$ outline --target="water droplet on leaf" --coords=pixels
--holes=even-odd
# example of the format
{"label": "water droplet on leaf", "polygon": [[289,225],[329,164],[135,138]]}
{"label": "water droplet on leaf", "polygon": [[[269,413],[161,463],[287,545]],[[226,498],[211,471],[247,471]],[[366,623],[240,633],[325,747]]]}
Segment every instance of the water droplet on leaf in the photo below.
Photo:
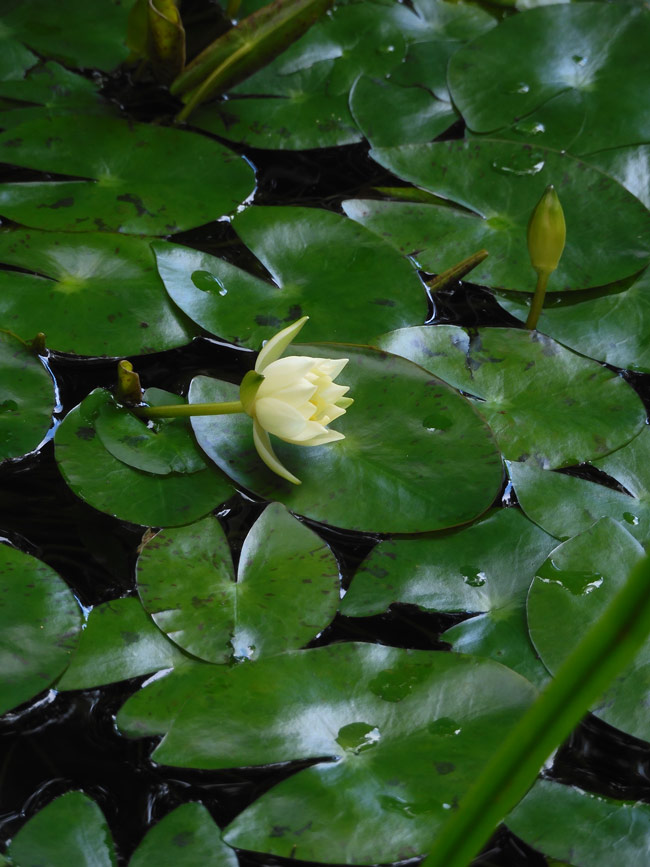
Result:
{"label": "water droplet on leaf", "polygon": [[639,524],[639,517],[630,512],[626,512],[622,514],[624,519],[628,524],[635,526]]}
{"label": "water droplet on leaf", "polygon": [[344,726],[339,729],[336,741],[341,747],[347,751],[357,754],[373,747],[379,742],[381,735],[378,728],[363,722],[356,722]]}

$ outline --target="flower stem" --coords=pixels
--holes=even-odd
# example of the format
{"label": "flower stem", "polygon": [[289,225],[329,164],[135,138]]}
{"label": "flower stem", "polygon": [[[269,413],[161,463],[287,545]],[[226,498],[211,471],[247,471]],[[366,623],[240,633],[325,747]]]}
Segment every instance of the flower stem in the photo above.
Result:
{"label": "flower stem", "polygon": [[244,412],[243,404],[239,401],[199,404],[186,404],[132,408],[132,412],[141,417],[148,418],[166,418],[211,415],[230,414]]}
{"label": "flower stem", "polygon": [[488,256],[488,252],[483,249],[475,253],[428,281],[427,284],[431,291],[438,291],[455,281],[460,280],[481,263]]}
{"label": "flower stem", "polygon": [[539,269],[536,288],[526,322],[525,327],[530,330],[534,330],[540,317],[544,301],[548,280],[550,275],[550,271],[540,270]]}

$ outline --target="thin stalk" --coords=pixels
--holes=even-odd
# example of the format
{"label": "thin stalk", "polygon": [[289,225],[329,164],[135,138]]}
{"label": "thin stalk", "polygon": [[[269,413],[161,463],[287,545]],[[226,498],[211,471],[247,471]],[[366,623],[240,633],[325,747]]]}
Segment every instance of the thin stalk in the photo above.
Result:
{"label": "thin stalk", "polygon": [[432,851],[420,867],[467,867],[489,838],[497,826],[515,806],[534,782],[540,769],[549,756],[566,738],[588,710],[625,666],[630,663],[650,634],[650,558],[646,558],[633,569],[627,582],[558,670],[556,676],[511,731],[461,803],[457,813],[444,825]]}
{"label": "thin stalk", "polygon": [[484,248],[459,262],[427,282],[428,287],[432,291],[438,291],[453,282],[460,280],[487,258],[488,253]]}
{"label": "thin stalk", "polygon": [[174,123],[180,123],[185,121],[194,110],[210,93],[212,89],[214,81],[224,74],[230,67],[234,66],[244,57],[250,52],[250,46],[245,43],[236,50],[213,71],[193,92],[187,103],[174,119]]}
{"label": "thin stalk", "polygon": [[243,404],[239,401],[199,404],[183,404],[148,407],[135,407],[131,411],[140,417],[147,418],[169,418],[210,415],[231,414],[244,412]]}
{"label": "thin stalk", "polygon": [[537,284],[531,305],[525,325],[526,329],[535,330],[542,310],[545,297],[548,280],[551,272],[542,270],[538,270]]}

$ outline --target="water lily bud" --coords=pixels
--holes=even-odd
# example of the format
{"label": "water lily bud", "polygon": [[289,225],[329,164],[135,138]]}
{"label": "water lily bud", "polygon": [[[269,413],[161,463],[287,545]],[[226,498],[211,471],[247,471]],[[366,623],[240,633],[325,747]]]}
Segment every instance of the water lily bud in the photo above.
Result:
{"label": "water lily bud", "polygon": [[348,359],[328,359],[305,356],[279,357],[309,318],[304,317],[271,338],[259,354],[254,371],[247,372],[240,389],[240,399],[245,412],[254,419],[254,444],[260,456],[270,469],[295,484],[301,484],[299,480],[281,464],[272,449],[269,434],[273,434],[286,442],[303,446],[317,446],[343,439],[344,435],[327,427],[330,423],[344,414],[354,400],[345,396],[350,387],[335,384],[334,380],[348,363]]}
{"label": "water lily bud", "polygon": [[553,185],[549,185],[532,213],[528,226],[528,248],[533,268],[539,273],[543,272],[549,274],[556,269],[564,248],[566,235],[566,227],[563,211],[558,197]]}

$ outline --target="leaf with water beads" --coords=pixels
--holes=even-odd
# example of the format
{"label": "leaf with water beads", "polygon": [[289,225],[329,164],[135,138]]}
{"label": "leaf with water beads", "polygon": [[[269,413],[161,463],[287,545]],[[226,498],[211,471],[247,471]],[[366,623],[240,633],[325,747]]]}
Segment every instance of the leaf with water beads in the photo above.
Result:
{"label": "leaf with water beads", "polygon": [[[596,621],[626,581],[631,569],[644,558],[644,549],[621,524],[604,517],[583,533],[558,546],[539,570],[530,588],[527,605],[529,632],[536,649],[547,668],[553,675],[578,643],[589,626]],[[645,740],[650,739],[647,705],[650,700],[650,641],[647,641],[634,660],[619,676],[591,710],[597,716],[609,724]]]}

